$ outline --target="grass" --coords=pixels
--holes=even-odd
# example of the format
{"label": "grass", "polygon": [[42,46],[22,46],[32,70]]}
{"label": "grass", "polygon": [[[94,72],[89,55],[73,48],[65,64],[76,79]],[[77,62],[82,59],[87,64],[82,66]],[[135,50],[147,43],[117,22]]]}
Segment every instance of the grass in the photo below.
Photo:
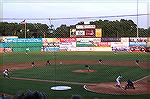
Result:
{"label": "grass", "polygon": [[135,80],[139,79],[145,76],[150,74],[147,69],[142,69],[142,70],[137,67],[125,67],[115,66],[99,65],[93,65],[90,67],[98,72],[92,73],[74,73],[71,71],[82,69],[87,69],[83,66],[85,65],[70,65],[52,66],[48,66],[37,68],[28,69],[24,70],[17,70],[11,73],[11,76],[15,77],[32,78],[38,79],[55,80],[67,81],[76,82],[87,82],[91,83],[100,82],[114,82],[117,76],[120,74],[123,76],[125,81],[130,78],[130,79]]}
{"label": "grass", "polygon": [[33,91],[37,90],[47,94],[48,99],[71,99],[69,98],[73,95],[79,95],[83,96],[84,99],[92,99],[96,98],[101,99],[134,99],[132,98],[137,99],[148,99],[149,95],[112,95],[100,94],[89,92],[85,90],[84,90],[82,85],[73,85],[71,84],[67,85],[72,87],[72,89],[71,90],[65,91],[56,91],[50,90],[50,87],[58,85],[66,85],[68,84],[51,83],[36,82],[32,81],[16,80],[9,79],[5,79],[1,77],[0,76],[0,81],[3,83],[0,83],[1,89],[0,87],[0,92],[8,93],[11,94],[15,95],[17,93],[24,92],[28,90],[32,90]]}
{"label": "grass", "polygon": [[4,53],[6,54],[1,54],[2,58],[2,61],[1,59],[0,64],[13,63],[19,63],[26,62],[48,60],[46,59],[53,60],[55,59],[60,60],[96,60],[100,59],[105,60],[134,60],[138,59],[144,61],[149,61],[150,63],[150,53],[132,53],[122,52],[118,52],[118,54],[116,55],[112,52],[46,52],[40,53],[34,52],[36,53],[30,53],[27,55],[24,53],[14,53],[10,54]]}
{"label": "grass", "polygon": [[[21,70],[17,70],[13,72],[10,73],[11,76],[16,77],[33,78],[38,79],[55,80],[59,80],[77,82],[86,82],[90,83],[101,82],[114,82],[115,78],[119,75],[117,74],[122,74],[123,78],[122,81],[125,81],[130,78],[130,79],[135,80],[139,79],[147,75],[150,75],[149,69],[145,69],[141,70],[141,69],[137,67],[133,67],[113,66],[113,67],[106,65],[92,65],[91,68],[95,70],[97,70],[97,72],[93,73],[89,73],[85,74],[81,73],[75,73],[71,72],[71,71],[79,69],[84,69],[86,68],[82,65],[78,64],[74,64],[70,65],[56,65],[45,67],[36,68]],[[5,79],[0,76],[0,92],[8,93],[10,94],[14,94],[18,92],[19,91],[25,91],[29,89],[34,90],[38,90],[44,92],[48,95],[48,99],[70,99],[71,96],[77,94],[81,95],[86,99],[92,99],[96,98],[101,99],[134,99],[132,98],[141,99],[148,99],[149,95],[116,95],[98,94],[90,92],[84,90],[82,85],[65,84],[55,83],[38,82],[32,81],[17,80],[9,79]],[[19,63],[35,61],[44,61],[48,59],[51,60],[55,60],[53,59],[60,60],[96,60],[100,59],[105,60],[112,60],[116,61],[121,60],[134,60],[139,59],[143,61],[149,61],[150,63],[150,53],[132,53],[120,52],[115,55],[114,53],[110,52],[45,52],[43,53],[30,53],[27,55],[24,53],[13,53],[9,54],[7,53],[1,54],[2,59],[0,62],[0,64],[13,63]],[[67,91],[53,91],[49,89],[51,87],[56,85],[67,85],[72,87],[72,89]]]}

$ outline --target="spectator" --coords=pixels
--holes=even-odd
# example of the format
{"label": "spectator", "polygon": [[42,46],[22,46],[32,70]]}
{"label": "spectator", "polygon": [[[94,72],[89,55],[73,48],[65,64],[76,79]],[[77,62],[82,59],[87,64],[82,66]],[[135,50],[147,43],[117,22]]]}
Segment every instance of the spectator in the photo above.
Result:
{"label": "spectator", "polygon": [[1,98],[2,99],[7,99],[4,93],[3,95],[2,93]]}
{"label": "spectator", "polygon": [[73,99],[83,99],[82,96],[78,95],[74,95],[70,98]]}
{"label": "spectator", "polygon": [[33,91],[28,90],[30,91],[28,91],[24,93],[18,94],[12,99],[47,99],[46,95],[41,92],[37,91],[31,92]]}

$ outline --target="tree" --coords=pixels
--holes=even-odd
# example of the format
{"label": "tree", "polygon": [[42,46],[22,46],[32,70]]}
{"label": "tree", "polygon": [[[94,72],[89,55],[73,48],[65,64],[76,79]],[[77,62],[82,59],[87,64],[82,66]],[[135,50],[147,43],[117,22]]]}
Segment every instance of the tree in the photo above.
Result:
{"label": "tree", "polygon": [[60,27],[56,28],[55,32],[54,37],[59,37],[66,38],[70,37],[70,27],[65,25],[66,24],[62,24]]}

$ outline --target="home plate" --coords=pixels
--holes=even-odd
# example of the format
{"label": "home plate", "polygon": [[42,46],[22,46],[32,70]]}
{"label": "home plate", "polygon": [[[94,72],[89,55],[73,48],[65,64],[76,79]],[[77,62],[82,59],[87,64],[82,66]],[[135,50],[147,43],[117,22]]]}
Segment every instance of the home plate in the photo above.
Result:
{"label": "home plate", "polygon": [[72,88],[68,86],[55,86],[50,88],[53,90],[59,91],[60,89],[60,91],[63,90],[68,90]]}

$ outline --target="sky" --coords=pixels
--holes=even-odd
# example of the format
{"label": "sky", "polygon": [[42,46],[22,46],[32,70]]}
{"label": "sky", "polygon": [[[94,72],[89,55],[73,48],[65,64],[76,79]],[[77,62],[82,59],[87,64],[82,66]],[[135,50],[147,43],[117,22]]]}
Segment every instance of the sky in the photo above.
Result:
{"label": "sky", "polygon": [[[86,22],[98,20],[100,19],[105,20],[112,20],[110,21],[124,19],[130,20],[133,20],[138,26],[142,28],[146,28],[150,26],[150,15],[136,16],[120,17],[98,18],[86,19],[88,18],[82,19],[64,19],[48,20],[48,18],[67,18],[86,17],[96,17],[107,16],[124,15],[128,15],[145,14],[149,14],[150,12],[150,0],[91,0],[93,1],[87,0],[31,0],[0,0],[0,9],[1,7],[0,14],[1,19],[0,21],[15,22],[20,22],[26,19],[26,22],[31,23],[36,23],[40,22],[48,25],[52,24],[56,27],[60,26],[62,24],[72,25],[77,23],[78,22],[82,21]],[[6,20],[5,18],[16,18],[15,20],[13,19]],[[36,20],[39,19],[42,18],[41,20]],[[138,6],[137,4],[138,1]]]}

